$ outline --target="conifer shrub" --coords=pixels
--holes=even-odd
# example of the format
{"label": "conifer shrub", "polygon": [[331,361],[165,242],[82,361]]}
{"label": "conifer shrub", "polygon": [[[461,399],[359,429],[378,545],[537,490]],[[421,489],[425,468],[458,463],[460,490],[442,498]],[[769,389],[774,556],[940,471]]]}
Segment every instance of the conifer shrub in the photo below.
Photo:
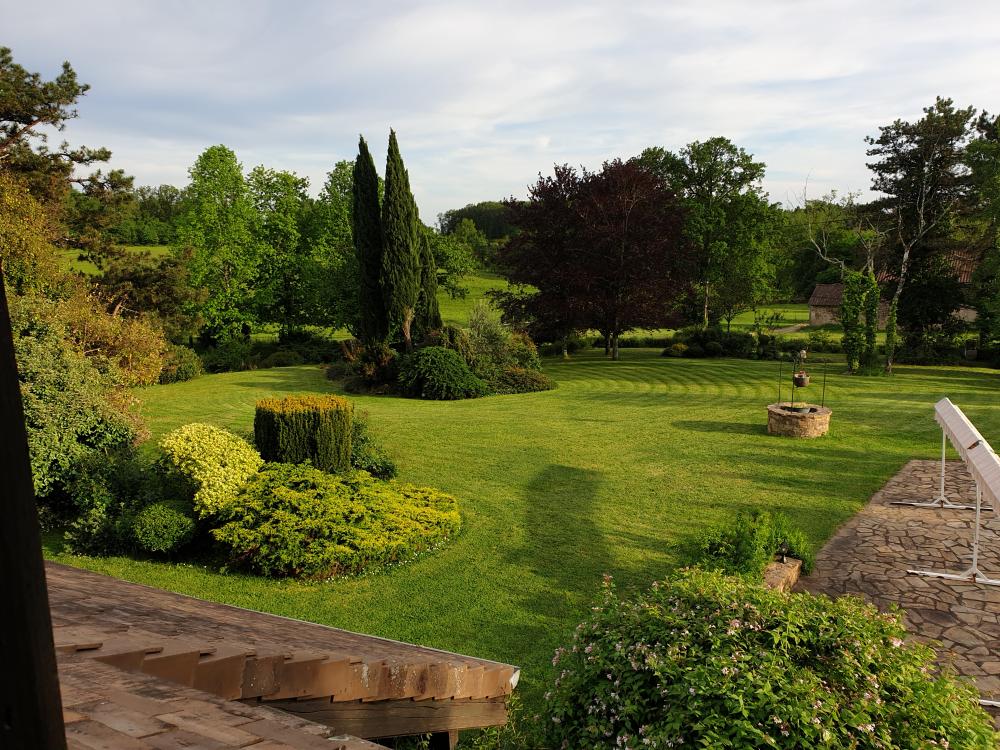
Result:
{"label": "conifer shrub", "polygon": [[268,464],[242,489],[237,502],[230,505],[220,517],[221,524],[210,533],[227,549],[230,565],[271,576],[320,578],[361,573],[379,567],[401,562],[436,547],[457,533],[461,524],[456,498],[436,490],[382,481],[360,471],[347,475],[331,475],[304,464]]}
{"label": "conifer shrub", "polygon": [[257,402],[254,423],[254,437],[256,446],[265,460],[271,462],[298,463],[309,462],[318,469],[336,473],[349,471],[351,467],[352,406],[350,402],[338,396],[303,395],[286,397],[281,399],[264,399]]}
{"label": "conifer shrub", "polygon": [[138,546],[148,552],[167,554],[178,551],[193,539],[196,529],[196,521],[191,503],[183,500],[167,500],[156,502],[145,507],[136,514],[131,524],[132,533]]}
{"label": "conifer shrub", "polygon": [[490,392],[489,386],[472,372],[460,354],[453,350],[433,346],[420,349],[415,353],[404,358],[400,366],[399,383],[405,394],[415,397],[436,400],[453,400],[478,397],[486,395]]}
{"label": "conifer shrub", "polygon": [[231,504],[242,486],[259,470],[263,463],[259,453],[242,438],[223,429],[202,423],[191,423],[176,429],[162,438],[159,444],[160,452],[159,466],[167,486],[174,495],[191,499],[196,515],[200,518],[213,516]]}
{"label": "conifer shrub", "polygon": [[852,596],[838,598],[774,592],[746,579],[690,569],[634,598],[619,597],[608,580],[603,601],[577,629],[569,647],[559,649],[552,660],[558,675],[547,697],[542,747],[588,749],[656,747],[883,749],[941,748],[983,750],[997,746],[991,719],[978,705],[974,686],[936,668],[933,651],[925,645],[908,642],[899,612],[884,613]]}

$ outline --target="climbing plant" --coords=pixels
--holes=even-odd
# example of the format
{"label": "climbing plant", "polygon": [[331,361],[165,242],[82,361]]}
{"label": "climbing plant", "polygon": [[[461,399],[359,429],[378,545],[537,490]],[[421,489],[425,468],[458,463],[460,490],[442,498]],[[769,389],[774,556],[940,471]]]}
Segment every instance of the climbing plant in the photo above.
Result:
{"label": "climbing plant", "polygon": [[862,277],[861,284],[864,295],[863,304],[865,321],[864,326],[864,337],[860,360],[861,368],[866,372],[874,372],[878,365],[878,351],[876,342],[880,302],[880,290],[873,272],[869,269]]}
{"label": "climbing plant", "polygon": [[862,338],[861,317],[864,306],[867,284],[863,274],[853,271],[847,271],[844,277],[844,287],[841,305],[840,317],[843,330],[842,344],[849,372],[854,372],[858,370],[862,352]]}

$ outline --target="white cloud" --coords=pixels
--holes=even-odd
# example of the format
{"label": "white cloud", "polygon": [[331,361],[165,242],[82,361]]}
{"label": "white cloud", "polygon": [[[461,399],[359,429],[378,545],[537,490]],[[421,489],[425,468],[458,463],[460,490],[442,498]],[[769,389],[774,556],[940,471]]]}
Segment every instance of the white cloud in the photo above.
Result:
{"label": "white cloud", "polygon": [[335,160],[352,157],[361,131],[381,159],[389,126],[396,128],[423,217],[431,220],[439,211],[473,201],[523,193],[527,184],[558,161],[597,167],[604,159],[630,156],[652,143],[675,149],[692,140],[725,134],[769,164],[768,189],[777,201],[799,192],[808,174],[813,190],[868,188],[863,138],[897,117],[913,118],[939,94],[995,111],[1000,97],[994,71],[1000,44],[1000,7],[992,0],[971,0],[959,6],[924,0],[740,0],[484,2],[283,3],[256,1],[163,3],[110,1],[82,4],[61,0],[33,6],[0,0],[5,26],[4,41],[23,65],[52,76],[65,58],[92,87],[67,134],[73,141],[112,148],[115,165],[135,174],[140,183],[185,183],[187,168],[202,149],[219,141],[234,148],[247,168],[258,162],[307,174],[317,190]]}

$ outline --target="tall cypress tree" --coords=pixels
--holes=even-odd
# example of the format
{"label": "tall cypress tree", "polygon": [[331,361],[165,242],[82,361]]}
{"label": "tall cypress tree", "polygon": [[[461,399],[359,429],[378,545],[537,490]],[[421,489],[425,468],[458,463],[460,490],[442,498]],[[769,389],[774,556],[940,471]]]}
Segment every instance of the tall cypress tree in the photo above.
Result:
{"label": "tall cypress tree", "polygon": [[425,332],[436,330],[441,328],[443,324],[437,298],[437,270],[431,245],[429,232],[425,230],[421,234],[419,246],[420,250],[420,285],[421,289],[416,319],[418,324],[418,328]]}
{"label": "tall cypress tree", "polygon": [[384,246],[381,282],[386,311],[390,325],[400,327],[407,352],[413,349],[411,330],[415,315],[420,292],[420,264],[417,228],[417,212],[410,188],[408,177],[399,151],[395,132],[391,130],[388,150],[385,181],[385,193],[382,209],[382,226]]}
{"label": "tall cypress tree", "polygon": [[388,336],[389,327],[381,285],[383,258],[383,238],[378,191],[378,177],[373,160],[365,141],[362,136],[359,140],[359,153],[354,165],[352,194],[353,200],[352,227],[354,247],[359,266],[360,281],[359,285],[360,335],[362,342],[367,345],[384,342]]}

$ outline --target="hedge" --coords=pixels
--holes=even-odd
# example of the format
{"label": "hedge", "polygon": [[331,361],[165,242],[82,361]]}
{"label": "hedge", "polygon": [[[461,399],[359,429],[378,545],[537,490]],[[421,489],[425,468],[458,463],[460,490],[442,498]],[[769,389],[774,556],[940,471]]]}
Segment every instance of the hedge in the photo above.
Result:
{"label": "hedge", "polygon": [[309,462],[318,469],[335,473],[342,473],[351,470],[352,445],[351,441],[353,408],[350,402],[338,396],[307,396],[291,396],[281,399],[265,399],[257,402],[254,423],[255,443],[263,458],[269,462],[298,463]]}

